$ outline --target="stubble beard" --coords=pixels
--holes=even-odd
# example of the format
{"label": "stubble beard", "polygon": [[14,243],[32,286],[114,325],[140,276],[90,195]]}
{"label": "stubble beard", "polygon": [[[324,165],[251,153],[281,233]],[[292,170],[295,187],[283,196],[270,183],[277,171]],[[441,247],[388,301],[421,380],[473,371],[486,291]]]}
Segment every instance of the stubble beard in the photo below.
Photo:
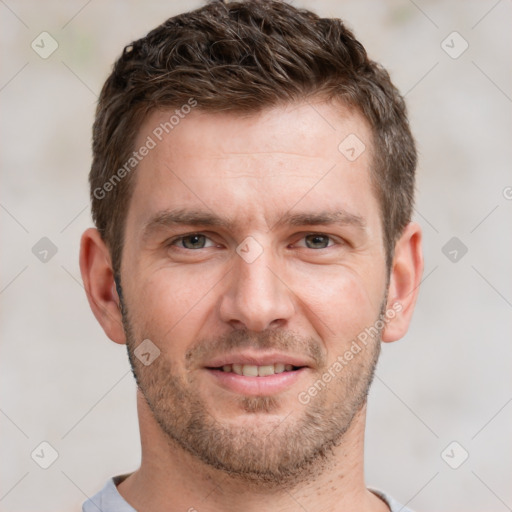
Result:
{"label": "stubble beard", "polygon": [[[334,448],[340,444],[356,416],[365,405],[380,351],[380,334],[364,347],[336,377],[307,404],[287,415],[280,413],[281,398],[273,396],[240,397],[235,400],[243,415],[257,415],[259,420],[265,415],[274,414],[271,421],[254,421],[250,417],[244,426],[217,420],[210,412],[210,406],[215,410],[215,404],[208,404],[200,396],[193,371],[182,379],[173,362],[166,359],[163,353],[146,367],[135,357],[134,350],[143,336],[136,336],[127,310],[123,304],[123,323],[126,333],[128,355],[137,384],[159,426],[166,437],[171,450],[180,448],[205,464],[245,484],[262,489],[291,489],[303,482],[312,480],[334,462],[335,453]],[[198,349],[191,355],[199,356],[213,346],[232,347],[249,346],[263,348],[288,349],[301,347],[296,353],[303,354],[307,353],[317,361],[315,380],[320,379],[332,362],[326,361],[317,340],[303,338],[285,331],[267,331],[256,334],[235,330],[230,336],[196,345]],[[348,348],[343,346],[342,353]]]}

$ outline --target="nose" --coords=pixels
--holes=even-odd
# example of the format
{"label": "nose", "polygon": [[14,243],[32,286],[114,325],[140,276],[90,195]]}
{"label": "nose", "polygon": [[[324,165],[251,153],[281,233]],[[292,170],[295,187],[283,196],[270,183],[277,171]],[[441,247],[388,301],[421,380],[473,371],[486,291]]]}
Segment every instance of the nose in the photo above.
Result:
{"label": "nose", "polygon": [[222,320],[237,329],[245,329],[257,332],[270,328],[285,327],[295,312],[293,293],[279,272],[279,267],[270,254],[270,250],[266,249],[255,261],[249,262],[235,254],[234,266],[227,276],[229,281],[222,297],[220,307],[220,315]]}

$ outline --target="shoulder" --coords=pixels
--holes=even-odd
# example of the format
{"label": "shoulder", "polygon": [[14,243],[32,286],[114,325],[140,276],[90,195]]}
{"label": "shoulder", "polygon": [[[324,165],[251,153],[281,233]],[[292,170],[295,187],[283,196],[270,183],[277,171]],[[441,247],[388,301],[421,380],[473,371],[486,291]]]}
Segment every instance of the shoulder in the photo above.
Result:
{"label": "shoulder", "polygon": [[119,493],[116,486],[129,475],[122,475],[109,479],[103,488],[96,494],[87,500],[82,506],[82,512],[98,512],[99,509],[103,512],[136,512],[136,510],[127,503]]}
{"label": "shoulder", "polygon": [[371,488],[369,490],[383,500],[388,506],[391,512],[414,512],[408,508],[401,504],[389,495],[383,491]]}

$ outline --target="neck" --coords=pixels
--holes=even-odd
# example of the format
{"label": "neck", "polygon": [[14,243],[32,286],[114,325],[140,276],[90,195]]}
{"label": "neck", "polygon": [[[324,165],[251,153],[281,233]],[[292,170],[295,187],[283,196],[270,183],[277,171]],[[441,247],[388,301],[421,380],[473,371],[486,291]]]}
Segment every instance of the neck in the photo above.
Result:
{"label": "neck", "polygon": [[206,464],[177,445],[170,446],[169,441],[155,420],[139,391],[137,396],[142,449],[141,467],[119,485],[118,490],[125,500],[140,512],[180,511],[227,512],[243,510],[247,512],[260,511],[264,499],[265,510],[269,512],[306,509],[310,512],[330,510],[339,512],[355,510],[369,512],[382,512],[390,510],[380,499],[366,489],[364,481],[363,452],[366,405],[358,412],[339,445],[333,448],[329,460],[321,460],[321,467],[316,467],[313,474],[309,474],[306,480],[282,487],[275,485],[271,487],[244,482]]}

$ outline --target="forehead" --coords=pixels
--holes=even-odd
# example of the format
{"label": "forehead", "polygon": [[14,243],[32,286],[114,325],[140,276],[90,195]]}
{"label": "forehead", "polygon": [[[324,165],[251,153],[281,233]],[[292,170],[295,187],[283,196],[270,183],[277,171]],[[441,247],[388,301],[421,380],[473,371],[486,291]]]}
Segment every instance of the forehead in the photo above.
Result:
{"label": "forehead", "polygon": [[251,115],[242,115],[234,113],[212,113],[201,111],[199,106],[186,114],[173,110],[153,112],[144,122],[137,137],[136,148],[151,147],[137,167],[133,194],[128,214],[127,227],[132,224],[139,229],[160,211],[191,206],[211,211],[224,212],[229,218],[247,222],[252,219],[272,223],[286,211],[301,207],[313,211],[344,210],[360,217],[374,213],[376,202],[373,196],[370,175],[372,145],[370,128],[361,115],[338,104],[311,101],[276,107]]}
{"label": "forehead", "polygon": [[[357,110],[337,103],[311,100],[278,106],[254,113],[222,112],[213,113],[201,110],[199,105],[194,109],[161,110],[152,112],[145,120],[139,131],[136,146],[142,145],[147,137],[152,138],[161,153],[164,146],[169,155],[185,157],[190,156],[190,150],[193,157],[221,157],[238,154],[239,156],[278,153],[317,158],[319,151],[323,151],[325,156],[331,155],[336,159],[343,150],[349,149],[350,143],[361,151],[363,140],[367,150],[371,150],[371,130],[366,120]],[[348,160],[355,161],[357,155],[345,153]],[[352,135],[346,144],[339,145],[348,135]],[[366,151],[364,156],[368,158],[370,151]]]}

